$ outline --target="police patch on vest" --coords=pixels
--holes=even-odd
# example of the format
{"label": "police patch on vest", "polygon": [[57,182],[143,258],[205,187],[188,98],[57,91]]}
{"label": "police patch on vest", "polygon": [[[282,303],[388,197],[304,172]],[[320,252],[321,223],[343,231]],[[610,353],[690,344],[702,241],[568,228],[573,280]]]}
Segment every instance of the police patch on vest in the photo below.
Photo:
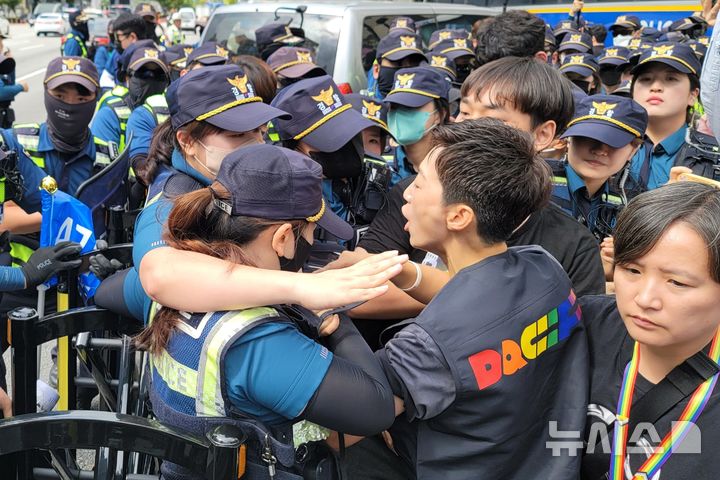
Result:
{"label": "police patch on vest", "polygon": [[310,97],[317,102],[318,109],[325,115],[329,114],[338,108],[342,107],[343,103],[338,94],[334,92],[332,85],[325,90],[321,90],[317,96]]}
{"label": "police patch on vest", "polygon": [[513,375],[527,365],[529,361],[535,360],[546,351],[559,343],[569,336],[573,328],[580,321],[581,313],[579,308],[576,304],[576,296],[572,290],[569,297],[557,307],[535,322],[525,327],[518,342],[512,339],[502,340],[499,350],[487,349],[467,357],[476,379],[479,391],[498,383],[505,376]]}

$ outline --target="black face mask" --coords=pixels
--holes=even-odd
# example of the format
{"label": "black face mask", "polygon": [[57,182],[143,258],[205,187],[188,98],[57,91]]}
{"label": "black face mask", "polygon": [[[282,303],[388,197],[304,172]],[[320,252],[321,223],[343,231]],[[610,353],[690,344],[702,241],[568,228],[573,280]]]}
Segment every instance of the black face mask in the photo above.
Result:
{"label": "black face mask", "polygon": [[281,271],[296,272],[302,269],[310,255],[312,246],[299,232],[295,232],[295,235],[299,237],[299,238],[296,244],[295,255],[291,260],[284,257],[279,257]]}
{"label": "black face mask", "polygon": [[456,68],[457,75],[456,78],[456,83],[461,85],[469,75],[472,72],[473,68],[472,64],[467,64],[465,65],[458,65]]}
{"label": "black face mask", "polygon": [[127,101],[131,109],[143,104],[150,96],[163,93],[168,84],[168,81],[166,77],[159,78],[155,77],[151,78],[139,78],[134,75],[130,77],[128,84],[128,91]]}
{"label": "black face mask", "polygon": [[395,74],[400,68],[380,66],[377,81],[378,90],[381,96],[384,97],[393,89],[394,83],[394,78]]}
{"label": "black face mask", "polygon": [[621,79],[621,72],[614,70],[616,69],[601,69],[599,75],[603,84],[607,86],[614,86],[619,84]]}
{"label": "black face mask", "polygon": [[74,25],[72,28],[79,32],[83,35],[84,40],[88,40],[90,35],[89,34],[88,24],[86,22],[82,22]]}
{"label": "black face mask", "polygon": [[584,92],[589,95],[590,86],[590,82],[582,80],[572,80],[572,83],[582,90]]}
{"label": "black face mask", "polygon": [[92,101],[79,104],[68,104],[52,96],[46,90],[44,94],[45,106],[47,113],[47,121],[50,135],[54,145],[59,151],[67,153],[75,153],[84,148],[89,136],[89,125],[94,113],[96,102]]}
{"label": "black face mask", "polygon": [[324,177],[328,179],[336,179],[353,178],[359,176],[362,171],[362,162],[364,151],[363,147],[362,134],[358,134],[353,139],[338,150],[333,152],[312,152],[308,155],[314,160],[321,165]]}

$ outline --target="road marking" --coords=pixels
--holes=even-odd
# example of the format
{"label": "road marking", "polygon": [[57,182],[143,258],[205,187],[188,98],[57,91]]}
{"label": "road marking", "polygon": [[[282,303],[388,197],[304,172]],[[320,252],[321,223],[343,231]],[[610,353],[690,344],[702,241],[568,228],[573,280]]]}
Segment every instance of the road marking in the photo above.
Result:
{"label": "road marking", "polygon": [[33,49],[39,48],[43,48],[46,46],[42,45],[31,45],[31,46],[20,48],[19,51],[23,51]]}
{"label": "road marking", "polygon": [[42,67],[44,68],[39,69],[28,74],[20,77],[16,79],[16,83],[44,73],[46,71],[46,67]]}

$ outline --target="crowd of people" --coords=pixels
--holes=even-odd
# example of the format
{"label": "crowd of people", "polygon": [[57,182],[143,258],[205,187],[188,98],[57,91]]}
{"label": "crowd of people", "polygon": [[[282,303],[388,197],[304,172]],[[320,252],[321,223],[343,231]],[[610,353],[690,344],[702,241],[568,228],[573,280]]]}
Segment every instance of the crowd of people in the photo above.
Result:
{"label": "crowd of people", "polygon": [[[44,82],[46,121],[28,125],[2,125],[2,157],[14,155],[23,184],[6,190],[2,218],[7,266],[0,268],[0,313],[35,302],[35,287],[57,272],[79,265],[79,246],[67,242],[39,249],[42,179],[50,174],[67,194],[127,152],[129,184],[126,209],[140,210],[133,228],[133,265],[128,268],[96,251],[89,269],[102,280],[91,302],[144,324],[134,343],[152,358],[152,413],[165,425],[201,435],[221,418],[258,434],[248,440],[246,478],[312,479],[313,454],[338,468],[332,479],[714,479],[720,468],[713,449],[720,394],[714,390],[720,369],[720,148],[714,132],[720,133],[720,44],[706,35],[715,22],[720,2],[659,32],[624,14],[607,28],[584,21],[581,0],[576,0],[567,19],[552,27],[526,11],[510,11],[478,21],[471,29],[440,29],[424,40],[410,17],[388,19],[388,32],[377,45],[365,92],[345,94],[317,59],[302,30],[274,21],[255,31],[255,45],[184,44],[178,21],[168,37],[157,28],[155,10],[146,3],[111,22],[113,45],[88,58],[83,12],[73,14],[63,55],[49,63]],[[177,464],[162,463],[162,476],[170,480],[200,478]],[[13,83],[9,57],[0,57],[0,100]],[[0,388],[0,404],[6,417],[12,415],[10,397]],[[295,455],[300,444],[315,446],[309,455]]]}

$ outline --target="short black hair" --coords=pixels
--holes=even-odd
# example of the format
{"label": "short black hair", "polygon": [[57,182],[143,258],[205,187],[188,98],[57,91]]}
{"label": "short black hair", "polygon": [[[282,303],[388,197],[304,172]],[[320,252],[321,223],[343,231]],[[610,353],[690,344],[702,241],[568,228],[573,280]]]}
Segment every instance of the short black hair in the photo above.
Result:
{"label": "short black hair", "polygon": [[592,36],[598,43],[604,43],[607,37],[607,30],[605,26],[601,24],[595,24],[586,28],[586,32]]}
{"label": "short black hair", "polygon": [[615,264],[624,265],[637,261],[653,249],[668,228],[679,222],[686,223],[705,241],[709,258],[709,274],[715,282],[720,283],[720,208],[720,190],[711,186],[690,182],[682,181],[663,186],[657,189],[640,194],[631,201],[619,216],[614,234]]}
{"label": "short black hair", "polygon": [[477,98],[490,89],[492,100],[499,103],[508,102],[521,112],[527,114],[531,117],[532,129],[551,119],[556,123],[556,133],[560,135],[574,115],[574,102],[570,82],[556,69],[546,63],[540,62],[531,57],[506,57],[486,64],[475,70],[470,74],[461,87],[461,97],[468,97],[473,95]]}
{"label": "short black hair", "polygon": [[469,206],[475,214],[478,234],[482,241],[489,245],[506,241],[517,227],[532,213],[544,207],[550,198],[551,188],[550,170],[547,163],[536,153],[532,136],[491,117],[438,126],[433,129],[433,145],[443,149],[438,152],[435,166],[443,191],[443,200],[446,205],[461,203]]}
{"label": "short black hair", "polygon": [[138,15],[131,13],[123,13],[114,20],[114,32],[121,32],[125,34],[135,33],[139,41],[140,40],[149,38],[146,23],[144,19]]}
{"label": "short black hair", "polygon": [[480,25],[476,37],[477,41],[476,56],[480,65],[505,57],[533,57],[536,53],[544,51],[545,25],[542,19],[525,11],[519,10],[512,10],[494,17]]}

